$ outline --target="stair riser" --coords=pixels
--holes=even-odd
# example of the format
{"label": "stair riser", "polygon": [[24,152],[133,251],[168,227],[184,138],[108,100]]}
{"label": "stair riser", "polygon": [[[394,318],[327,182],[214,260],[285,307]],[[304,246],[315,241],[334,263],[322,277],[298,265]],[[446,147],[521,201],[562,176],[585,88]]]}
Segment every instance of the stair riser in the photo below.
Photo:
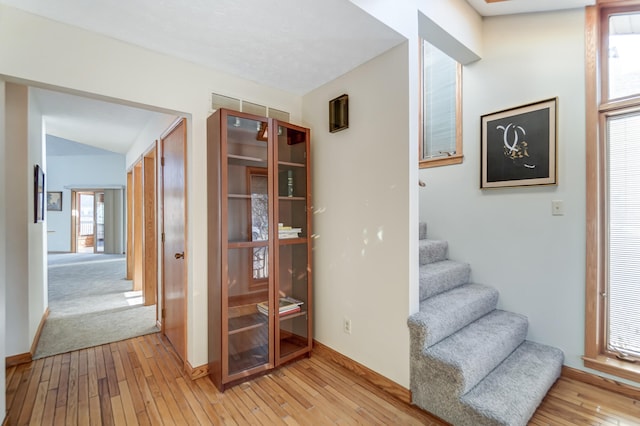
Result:
{"label": "stair riser", "polygon": [[451,381],[448,386],[452,393],[459,396],[469,391],[506,358],[525,340],[528,328],[528,323],[525,317],[504,311],[494,311],[428,349],[423,352],[425,357],[435,369],[445,371],[444,377],[458,377],[462,380]]}
{"label": "stair riser", "polygon": [[424,265],[445,260],[448,258],[448,246],[447,242],[442,241],[426,240],[421,240],[419,247],[419,259],[420,265]]}
{"label": "stair riser", "polygon": [[497,305],[499,295],[497,291],[489,287],[476,284],[462,286],[429,299],[421,303],[419,312],[411,316],[409,320],[410,331],[413,341],[423,346],[416,348],[421,351],[432,346],[494,310]]}
{"label": "stair riser", "polygon": [[456,262],[445,260],[446,261],[437,262],[421,266],[420,269],[420,302],[429,298],[468,283],[471,270],[469,264]]}

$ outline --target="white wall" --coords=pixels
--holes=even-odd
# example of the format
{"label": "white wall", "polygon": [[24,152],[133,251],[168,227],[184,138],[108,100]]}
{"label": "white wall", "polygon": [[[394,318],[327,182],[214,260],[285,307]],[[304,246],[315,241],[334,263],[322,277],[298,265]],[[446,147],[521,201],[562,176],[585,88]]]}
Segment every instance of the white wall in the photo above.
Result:
{"label": "white wall", "polygon": [[[34,339],[44,313],[48,306],[48,275],[46,254],[47,250],[47,227],[45,210],[45,222],[36,223],[28,222],[28,305],[23,308],[28,310],[29,326],[29,350]],[[29,90],[28,99],[28,165],[38,164],[42,167],[45,174],[45,195],[48,176],[48,170],[45,155],[45,146],[46,144],[42,116],[34,99],[33,93]],[[32,195],[29,199],[29,211],[34,211]],[[29,188],[33,188],[33,174],[29,182]]]}
{"label": "white wall", "polygon": [[187,157],[188,207],[187,223],[196,225],[188,228],[187,247],[188,296],[187,301],[187,333],[188,337],[187,358],[193,367],[207,364],[207,257],[206,228],[207,219],[206,188],[206,118],[210,113],[210,95],[213,91],[291,112],[291,122],[301,122],[301,97],[259,85],[255,83],[140,48],[87,31],[42,18],[2,5],[0,11],[0,75],[39,86],[58,88],[93,94],[107,100],[117,100],[139,106],[148,106],[159,111],[189,116]]}
{"label": "white wall", "polygon": [[[303,99],[303,112],[306,124],[312,128],[312,148],[314,260],[313,271],[315,318],[315,339],[406,387],[409,382],[409,337],[406,322],[409,314],[410,270],[409,263],[412,256],[410,189],[416,187],[408,161],[415,146],[409,138],[409,43],[405,43],[306,95]],[[349,94],[349,128],[333,134],[328,132],[328,101],[344,93]],[[352,335],[344,334],[342,326],[345,317],[352,320]]]}
{"label": "white wall", "polygon": [[[5,174],[3,171],[0,175],[0,325],[0,389],[6,389],[6,371],[5,367],[6,349],[5,337],[6,311],[6,228],[5,220],[6,204],[6,183]],[[5,129],[5,82],[0,79],[0,129]],[[0,131],[0,170],[5,170],[6,165],[5,144],[5,131]],[[0,396],[0,423],[4,423],[6,408],[6,392],[2,392]]]}
{"label": "white wall", "polygon": [[62,191],[62,211],[47,211],[47,228],[49,233],[48,244],[48,250],[52,252],[67,252],[71,250],[71,188],[88,188],[97,189],[109,187],[115,187],[126,188],[125,154],[106,153],[102,155],[85,155],[47,156],[47,191]]}
{"label": "white wall", "polygon": [[131,169],[154,144],[157,140],[159,142],[161,136],[178,118],[178,116],[167,114],[160,114],[153,117],[147,124],[141,132],[132,146],[126,154],[126,168],[127,170]]}
{"label": "white wall", "polygon": [[[575,368],[582,368],[581,356],[584,349],[585,225],[585,111],[584,10],[487,18],[484,22],[484,50],[482,59],[463,70],[463,142],[464,164],[422,170],[421,175],[427,186],[421,190],[420,218],[428,223],[430,238],[449,240],[450,258],[471,263],[473,281],[493,286],[500,291],[499,307],[526,315],[530,322],[528,339],[562,348],[565,354],[565,364]],[[480,115],[558,96],[558,168],[559,182],[558,186],[479,190],[480,162]],[[551,200],[564,200],[565,216],[551,216]]]}
{"label": "white wall", "polygon": [[6,306],[6,324],[12,324],[6,330],[6,350],[8,356],[27,353],[30,349],[28,295],[29,291],[29,267],[28,228],[34,221],[33,200],[33,184],[34,164],[29,163],[28,154],[28,87],[14,84],[6,84],[6,116],[5,120],[6,156],[11,161],[6,161],[4,170],[6,185],[5,197],[6,239],[6,300],[10,302]]}

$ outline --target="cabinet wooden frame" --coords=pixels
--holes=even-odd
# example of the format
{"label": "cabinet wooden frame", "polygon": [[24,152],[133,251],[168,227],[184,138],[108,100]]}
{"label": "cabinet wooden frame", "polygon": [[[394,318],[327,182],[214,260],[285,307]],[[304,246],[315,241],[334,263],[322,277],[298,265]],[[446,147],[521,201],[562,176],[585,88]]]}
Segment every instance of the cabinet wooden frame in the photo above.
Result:
{"label": "cabinet wooden frame", "polygon": [[[211,380],[222,391],[235,384],[257,375],[265,373],[283,363],[309,353],[312,345],[311,320],[311,191],[309,167],[310,133],[308,129],[273,119],[224,109],[220,109],[208,119],[207,141],[208,183],[208,237],[209,371]],[[281,247],[294,246],[304,251],[304,278],[304,310],[281,317],[277,308],[271,308],[267,316],[259,311],[258,303],[268,301],[270,307],[278,306],[280,295],[279,281],[281,272],[278,262]],[[253,240],[251,175],[267,175],[268,225],[268,239]],[[279,204],[283,198],[289,203],[304,203],[296,205],[297,225],[305,229],[299,237],[280,240],[278,236]],[[279,193],[277,173],[284,168],[296,168],[304,185],[294,197],[284,197]],[[265,248],[268,252],[268,271],[266,279],[257,285],[253,281],[252,255],[255,248]],[[297,328],[302,327],[302,339],[292,350],[280,351],[281,339],[292,338],[296,333],[286,334],[291,327],[281,330],[280,324],[297,322]],[[279,144],[282,150],[305,154],[294,161],[289,158],[278,159]],[[248,353],[257,353],[254,363],[248,362]],[[230,289],[232,282],[239,285],[233,294]]]}

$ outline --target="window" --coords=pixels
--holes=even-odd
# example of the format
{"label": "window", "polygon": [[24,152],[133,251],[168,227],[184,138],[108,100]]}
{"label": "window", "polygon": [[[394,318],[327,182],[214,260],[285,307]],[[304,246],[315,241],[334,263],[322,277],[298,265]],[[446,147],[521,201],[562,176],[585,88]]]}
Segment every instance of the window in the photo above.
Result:
{"label": "window", "polygon": [[[607,1],[587,9],[587,100],[587,257],[585,366],[636,381],[640,380],[640,365],[634,364],[640,357],[640,169],[640,64],[636,53],[640,47],[640,36],[633,31],[640,23],[640,1],[633,4]],[[600,63],[588,60],[600,56]]]}
{"label": "window", "polygon": [[462,163],[461,106],[461,65],[434,46],[423,40],[421,56],[422,82],[421,86],[422,102],[422,109],[420,145],[420,167],[423,168],[448,164]]}

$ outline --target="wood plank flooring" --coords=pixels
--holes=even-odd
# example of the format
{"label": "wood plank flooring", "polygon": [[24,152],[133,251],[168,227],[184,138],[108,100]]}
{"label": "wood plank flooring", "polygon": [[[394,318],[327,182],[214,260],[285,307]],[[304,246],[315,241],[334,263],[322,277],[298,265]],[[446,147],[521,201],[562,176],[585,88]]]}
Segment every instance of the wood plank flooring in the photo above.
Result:
{"label": "wood plank flooring", "polygon": [[[8,368],[6,372],[7,425],[215,425],[327,425],[374,424],[397,425],[447,425],[427,413],[399,401],[355,374],[320,356],[314,356],[285,366],[272,373],[232,388],[223,394],[217,391],[207,377],[192,381],[182,371],[182,365],[168,341],[157,333],[119,342],[37,360],[30,363]],[[640,402],[563,377],[552,389],[532,419],[529,425],[640,425]]]}

